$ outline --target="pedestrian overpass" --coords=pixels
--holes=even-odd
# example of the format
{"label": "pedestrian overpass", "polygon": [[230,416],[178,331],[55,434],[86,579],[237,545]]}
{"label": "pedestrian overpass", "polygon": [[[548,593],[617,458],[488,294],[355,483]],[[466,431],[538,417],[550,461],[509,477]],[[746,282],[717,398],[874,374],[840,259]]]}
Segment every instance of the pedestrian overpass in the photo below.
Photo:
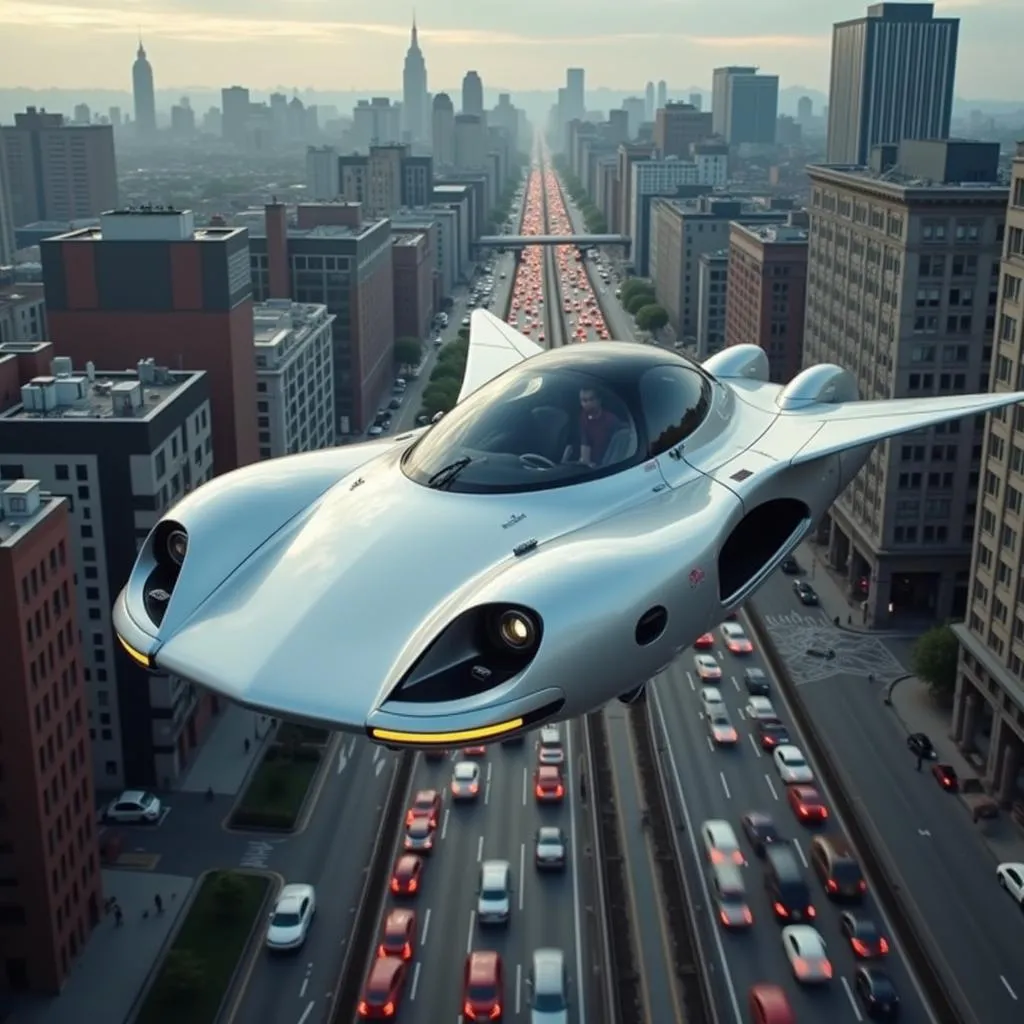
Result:
{"label": "pedestrian overpass", "polygon": [[628,258],[632,241],[631,236],[620,234],[593,234],[559,235],[538,234],[528,236],[514,235],[483,236],[475,243],[483,248],[506,249],[520,250],[533,246],[548,246],[571,245],[581,249],[605,246],[622,246]]}

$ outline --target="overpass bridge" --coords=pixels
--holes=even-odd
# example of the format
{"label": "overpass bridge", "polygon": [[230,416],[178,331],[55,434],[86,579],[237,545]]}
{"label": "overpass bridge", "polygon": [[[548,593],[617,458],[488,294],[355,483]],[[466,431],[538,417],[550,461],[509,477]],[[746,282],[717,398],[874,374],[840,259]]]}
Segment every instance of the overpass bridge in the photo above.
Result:
{"label": "overpass bridge", "polygon": [[622,246],[628,256],[632,242],[631,236],[619,234],[592,234],[558,235],[539,234],[530,236],[514,235],[482,236],[476,244],[483,248],[498,248],[518,250],[533,246],[545,246],[572,245],[580,249],[604,246]]}

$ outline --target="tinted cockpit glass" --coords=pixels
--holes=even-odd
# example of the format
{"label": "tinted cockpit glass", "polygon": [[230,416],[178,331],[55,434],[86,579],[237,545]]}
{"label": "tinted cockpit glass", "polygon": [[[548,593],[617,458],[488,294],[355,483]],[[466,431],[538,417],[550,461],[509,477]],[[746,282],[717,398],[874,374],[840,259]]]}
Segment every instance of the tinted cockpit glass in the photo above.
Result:
{"label": "tinted cockpit glass", "polygon": [[415,483],[461,493],[509,493],[564,486],[610,474],[638,463],[643,456],[632,394],[621,394],[598,377],[561,367],[532,367],[527,363],[489,383],[453,409],[410,450],[403,461],[403,472]]}
{"label": "tinted cockpit glass", "polygon": [[648,447],[647,457],[654,458],[684,441],[703,423],[711,404],[712,390],[709,381],[695,370],[679,365],[665,365],[649,369],[640,379],[640,400],[644,413]]}

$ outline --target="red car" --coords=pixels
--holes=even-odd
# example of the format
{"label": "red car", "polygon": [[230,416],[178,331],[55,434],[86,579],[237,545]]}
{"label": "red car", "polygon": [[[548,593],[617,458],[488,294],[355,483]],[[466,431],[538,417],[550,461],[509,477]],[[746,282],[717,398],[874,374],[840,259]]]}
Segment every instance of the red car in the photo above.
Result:
{"label": "red car", "polygon": [[393,894],[407,896],[415,895],[419,888],[423,864],[423,860],[417,856],[409,854],[404,854],[397,860],[393,869],[390,885]]}
{"label": "red car", "polygon": [[564,796],[564,787],[560,770],[556,765],[541,765],[535,772],[535,795],[538,802],[561,802]]}
{"label": "red car", "polygon": [[948,792],[955,793],[959,791],[959,780],[956,772],[953,766],[948,764],[934,764],[932,767],[932,773],[935,778],[942,788]]}
{"label": "red car", "polygon": [[714,644],[714,635],[711,633],[704,633],[694,641],[693,647],[697,650],[705,650],[713,648]]}
{"label": "red car", "polygon": [[802,785],[792,785],[787,787],[787,799],[797,818],[804,824],[818,823],[827,819],[829,815],[828,809],[821,794],[814,787]]}
{"label": "red car", "polygon": [[415,910],[398,908],[390,911],[383,925],[382,936],[377,952],[378,957],[396,957],[405,961],[412,959],[414,953],[417,919]]}
{"label": "red car", "polygon": [[796,1024],[796,1018],[784,990],[776,984],[758,983],[749,988],[749,998],[750,1020],[753,1024]]}
{"label": "red car", "polygon": [[482,757],[486,755],[486,746],[482,744],[464,747],[463,750],[463,755],[466,757]]}
{"label": "red car", "polygon": [[358,1007],[358,1014],[361,1019],[369,1019],[390,1020],[394,1019],[400,1004],[405,982],[407,970],[405,962],[401,958],[387,956],[379,958],[374,961],[366,980]]}
{"label": "red car", "polygon": [[437,827],[441,806],[441,797],[437,790],[424,790],[417,793],[412,805],[407,812],[406,821],[407,828],[416,818],[427,818],[433,827]]}
{"label": "red car", "polygon": [[493,951],[473,951],[466,958],[464,977],[464,1001],[462,1014],[466,1021],[496,1021],[502,1019],[503,1009],[503,969],[500,955]]}

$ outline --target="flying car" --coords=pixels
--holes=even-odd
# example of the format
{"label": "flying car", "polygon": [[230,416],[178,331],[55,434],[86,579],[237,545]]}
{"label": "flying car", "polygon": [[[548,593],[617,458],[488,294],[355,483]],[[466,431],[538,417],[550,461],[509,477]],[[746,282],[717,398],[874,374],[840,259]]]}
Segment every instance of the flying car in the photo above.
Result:
{"label": "flying car", "polygon": [[754,344],[730,346],[701,365],[660,347],[614,342],[543,349],[485,310],[475,310],[458,404],[435,423],[393,437],[269,460],[222,475],[194,490],[159,520],[143,544],[114,609],[115,630],[128,656],[149,669],[192,681],[265,713],[366,735],[390,747],[449,748],[497,740],[593,710],[617,698],[628,704],[641,698],[646,684],[700,636],[713,631],[771,576],[857,474],[877,441],[1023,401],[1024,392],[860,401],[853,375],[833,364],[810,366],[784,386],[769,382],[766,352]]}

